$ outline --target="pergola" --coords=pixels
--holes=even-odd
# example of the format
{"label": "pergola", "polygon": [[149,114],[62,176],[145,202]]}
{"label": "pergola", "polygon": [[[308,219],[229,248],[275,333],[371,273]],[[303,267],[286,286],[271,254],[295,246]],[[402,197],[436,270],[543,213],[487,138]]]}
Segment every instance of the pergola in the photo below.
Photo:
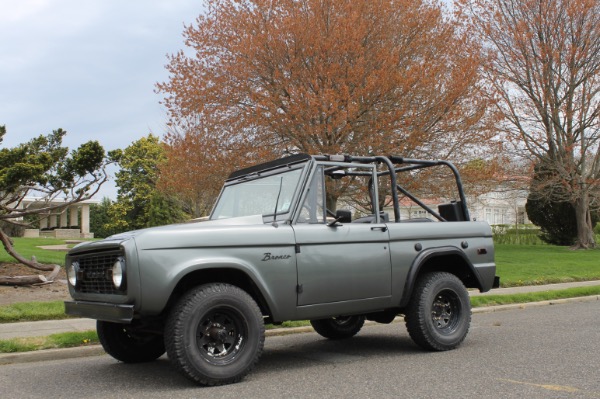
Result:
{"label": "pergola", "polygon": [[[90,199],[73,204],[63,208],[58,208],[46,215],[40,214],[39,229],[27,229],[25,233],[25,237],[34,237],[42,235],[50,235],[57,238],[93,238],[93,234],[90,230],[90,204],[96,204],[101,201]],[[21,206],[24,208],[41,208],[46,207],[50,204],[55,206],[60,204],[64,201],[60,199],[56,199],[49,201],[41,198],[31,197],[26,197],[22,202]]]}

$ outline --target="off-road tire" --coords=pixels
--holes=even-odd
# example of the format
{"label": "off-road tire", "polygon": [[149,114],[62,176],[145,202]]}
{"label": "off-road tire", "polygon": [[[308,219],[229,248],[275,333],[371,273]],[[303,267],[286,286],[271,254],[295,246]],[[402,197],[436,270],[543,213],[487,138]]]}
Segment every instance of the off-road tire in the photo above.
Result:
{"label": "off-road tire", "polygon": [[418,279],[408,305],[405,317],[407,330],[415,343],[425,349],[435,351],[444,351],[454,349],[463,342],[469,330],[471,317],[471,308],[469,296],[463,283],[455,275],[444,272],[426,273]]}
{"label": "off-road tire", "polygon": [[344,339],[352,337],[360,331],[364,324],[365,320],[365,316],[347,316],[343,317],[339,317],[324,319],[310,320],[311,325],[317,333],[326,338],[333,339]]}
{"label": "off-road tire", "polygon": [[265,335],[263,318],[259,308],[251,296],[238,287],[221,283],[213,283],[194,288],[181,298],[169,314],[165,329],[165,343],[169,359],[178,370],[189,379],[201,385],[220,385],[238,382],[252,370],[262,353]]}
{"label": "off-road tire", "polygon": [[137,332],[129,325],[104,321],[97,321],[97,332],[100,342],[107,353],[114,358],[125,363],[136,363],[153,361],[163,355],[165,352],[164,340],[162,335]]}

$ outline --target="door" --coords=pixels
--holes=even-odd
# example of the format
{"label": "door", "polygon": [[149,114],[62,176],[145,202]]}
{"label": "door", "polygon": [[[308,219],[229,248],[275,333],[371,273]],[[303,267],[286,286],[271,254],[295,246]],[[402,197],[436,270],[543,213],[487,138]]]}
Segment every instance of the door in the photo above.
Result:
{"label": "door", "polygon": [[[332,213],[326,210],[326,190],[332,186],[327,183],[328,171],[335,180],[341,180],[343,167],[335,167],[325,164],[317,167],[312,178],[294,226],[294,230],[297,246],[298,306],[323,304],[388,297],[391,295],[391,267],[389,245],[389,236],[386,225],[376,218],[373,223],[359,223],[365,219],[352,222],[333,223]],[[364,175],[359,179],[353,178],[352,185],[361,180],[366,180],[377,173],[373,165],[353,165],[351,169],[354,174],[359,170]],[[342,198],[338,203],[338,207],[347,207]],[[336,183],[339,189],[341,183]]]}

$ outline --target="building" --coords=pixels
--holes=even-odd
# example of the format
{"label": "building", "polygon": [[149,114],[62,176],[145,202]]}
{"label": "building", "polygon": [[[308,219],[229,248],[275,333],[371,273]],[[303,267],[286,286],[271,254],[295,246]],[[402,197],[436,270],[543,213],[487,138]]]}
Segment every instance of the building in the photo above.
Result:
{"label": "building", "polygon": [[[40,215],[39,225],[39,229],[26,229],[25,233],[25,237],[46,237],[79,239],[82,238],[93,238],[94,234],[90,230],[90,205],[99,203],[99,201],[91,199],[73,204],[61,209],[60,207],[45,215]],[[31,197],[26,197],[21,204],[21,208],[43,208],[49,205],[47,201],[41,198]],[[64,201],[58,198],[48,202],[53,206],[59,206]]]}
{"label": "building", "polygon": [[[497,191],[493,191],[474,197],[466,198],[471,220],[485,221],[492,225],[503,225],[526,224],[531,223],[527,217],[525,209],[525,205],[527,201],[528,192],[525,190],[498,189]],[[406,197],[400,199],[400,214],[401,220],[426,218],[437,221],[434,217],[418,205]],[[437,199],[420,199],[424,204],[437,212],[438,205],[449,202],[451,200],[435,198]],[[393,214],[393,208],[390,206],[386,206],[383,211]],[[391,198],[386,202],[391,203]]]}

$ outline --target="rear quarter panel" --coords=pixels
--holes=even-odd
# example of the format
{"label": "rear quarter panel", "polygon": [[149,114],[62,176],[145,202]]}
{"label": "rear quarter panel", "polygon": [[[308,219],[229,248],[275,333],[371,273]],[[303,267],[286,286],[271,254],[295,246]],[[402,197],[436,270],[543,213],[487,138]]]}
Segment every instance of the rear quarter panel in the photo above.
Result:
{"label": "rear quarter panel", "polygon": [[[480,280],[489,285],[487,289],[491,288],[495,273],[494,252],[491,228],[486,222],[442,222],[420,223],[388,223],[390,238],[390,252],[392,268],[392,284],[393,290],[392,303],[400,303],[411,267],[416,267],[415,260],[419,254],[427,250],[451,247],[461,251],[470,260],[479,276]],[[478,254],[478,249],[486,248],[485,254]],[[463,248],[466,244],[467,248]]]}

